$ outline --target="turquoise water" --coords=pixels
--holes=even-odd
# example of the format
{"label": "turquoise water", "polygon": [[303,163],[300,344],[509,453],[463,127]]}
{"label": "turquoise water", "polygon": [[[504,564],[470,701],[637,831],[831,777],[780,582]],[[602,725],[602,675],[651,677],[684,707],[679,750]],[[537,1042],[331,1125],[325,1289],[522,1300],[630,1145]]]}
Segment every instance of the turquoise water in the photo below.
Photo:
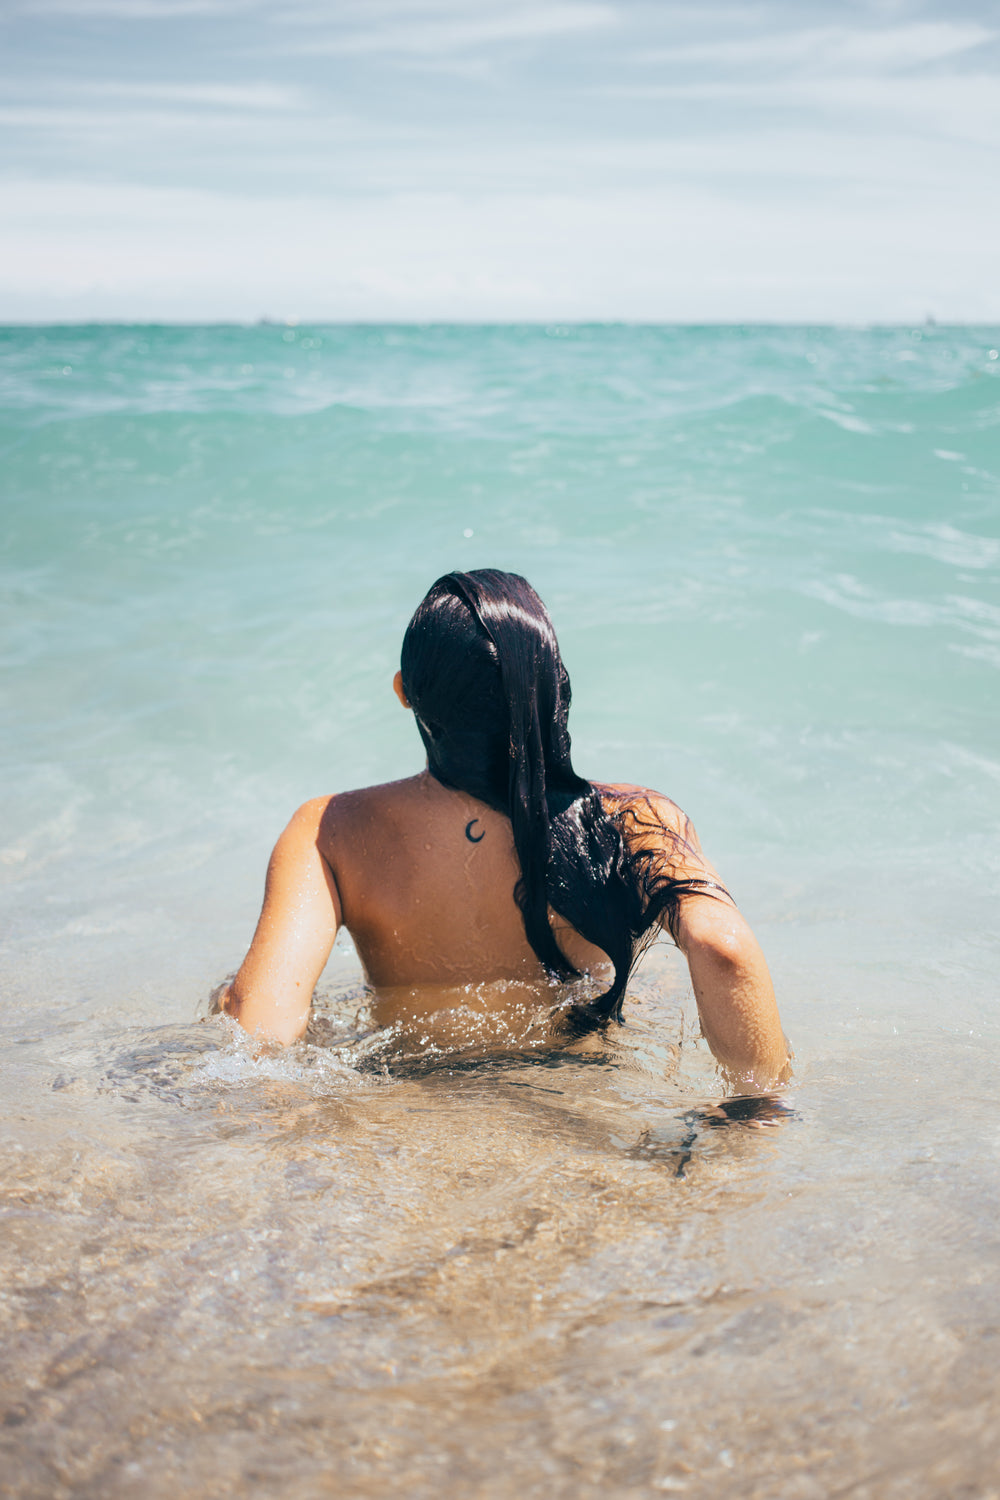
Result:
{"label": "turquoise water", "polygon": [[[479,1492],[714,1494],[735,1469],[749,1494],[940,1494],[991,1476],[984,1391],[994,1390],[1000,1140],[990,1109],[995,1093],[1000,710],[1000,329],[295,327],[7,329],[0,334],[0,442],[3,502],[0,1062],[6,1098],[7,1445],[22,1493],[298,1493]],[[209,990],[239,962],[253,927],[268,849],[293,807],[309,796],[417,770],[418,741],[389,689],[403,626],[426,586],[446,569],[488,565],[523,571],[550,605],[574,684],[574,757],[585,775],[657,785],[685,807],[766,948],[797,1059],[792,1118],[778,1131],[699,1126],[718,1090],[677,964],[654,954],[624,1030],[598,1069],[569,1058],[414,1066],[375,1084],[357,1052],[358,967],[348,944],[336,950],[323,985],[330,1036],[259,1065],[217,1023],[197,1021]],[[348,1402],[354,1448],[332,1414]],[[520,1450],[496,1479],[502,1443]]]}

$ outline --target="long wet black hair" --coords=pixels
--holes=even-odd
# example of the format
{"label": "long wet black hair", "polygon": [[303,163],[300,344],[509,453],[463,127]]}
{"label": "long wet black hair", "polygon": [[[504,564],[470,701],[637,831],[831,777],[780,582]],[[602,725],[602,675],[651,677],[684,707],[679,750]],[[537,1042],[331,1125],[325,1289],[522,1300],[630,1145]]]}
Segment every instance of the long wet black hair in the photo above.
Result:
{"label": "long wet black hair", "polygon": [[654,841],[623,837],[623,818],[640,819],[633,804],[624,816],[610,816],[595,786],[574,771],[567,722],[572,692],[550,617],[538,594],[522,576],[491,569],[447,573],[435,582],[417,609],[403,637],[401,679],[427,753],[429,771],[439,782],[470,794],[510,819],[521,876],[515,891],[529,944],[552,977],[570,979],[579,975],[558,944],[549,919],[550,907],[608,956],[614,967],[614,981],[605,994],[573,1008],[572,1021],[581,1028],[621,1019],[622,1000],[634,964],[662,917],[672,930],[680,895],[707,883],[677,878],[663,847],[682,840],[659,825]]}

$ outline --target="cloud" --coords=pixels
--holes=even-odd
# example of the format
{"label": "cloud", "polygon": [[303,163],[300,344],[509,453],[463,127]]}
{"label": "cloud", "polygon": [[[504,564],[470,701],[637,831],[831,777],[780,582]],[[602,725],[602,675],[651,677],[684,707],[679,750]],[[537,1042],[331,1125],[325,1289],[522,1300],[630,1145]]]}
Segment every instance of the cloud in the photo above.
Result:
{"label": "cloud", "polygon": [[185,83],[132,83],[117,81],[86,85],[88,92],[125,100],[140,99],[185,106],[206,106],[211,108],[270,111],[291,111],[302,107],[306,97],[301,89],[261,82],[240,84],[218,83],[191,84]]}
{"label": "cloud", "polygon": [[432,57],[442,54],[457,53],[487,46],[547,40],[556,37],[591,32],[617,24],[618,12],[608,4],[560,2],[548,4],[490,6],[486,3],[441,14],[422,7],[420,15],[392,10],[385,23],[291,44],[284,50],[346,55],[383,54],[411,54]]}
{"label": "cloud", "polygon": [[608,189],[584,193],[402,194],[320,200],[127,187],[76,182],[4,184],[6,231],[0,267],[0,318],[13,321],[65,317],[253,319],[263,314],[318,319],[546,319],[597,318],[678,321],[910,321],[932,310],[939,319],[986,321],[1000,317],[1000,296],[992,272],[1000,209],[968,192],[956,192],[947,212],[928,217],[924,203],[900,190],[885,213],[872,215],[870,198],[820,197],[805,215],[789,195],[721,196],[694,179],[660,191]]}
{"label": "cloud", "polygon": [[776,31],[769,34],[652,49],[634,59],[648,65],[700,66],[714,73],[763,67],[772,72],[821,73],[892,73],[950,58],[996,39],[1000,33],[974,22],[945,21],[915,23],[880,29],[852,28],[832,26],[789,32]]}
{"label": "cloud", "polygon": [[371,191],[390,163],[396,163],[393,177],[410,176],[420,143],[414,132],[343,113],[322,113],[313,109],[221,108],[199,103],[102,99],[77,99],[51,105],[12,102],[0,108],[0,129],[19,146],[8,150],[6,172],[0,170],[0,197],[5,178],[23,178],[27,172],[109,181],[187,184],[193,188],[225,181],[234,191],[266,191],[269,184],[290,196],[323,183],[326,194],[337,185],[341,190]]}
{"label": "cloud", "polygon": [[[304,108],[308,98],[302,89],[263,82],[232,83],[133,82],[109,79],[99,81],[78,79],[43,80],[35,77],[6,82],[7,95],[18,93],[51,98],[98,99],[105,105],[121,102],[127,107],[138,101],[142,105],[176,105],[182,110],[198,109],[274,112],[290,112]],[[18,113],[18,123],[27,124],[37,121],[50,123],[63,112],[60,106],[26,105]],[[90,118],[106,118],[110,111],[103,109],[97,117],[86,111],[70,110],[67,123],[77,124]]]}
{"label": "cloud", "polygon": [[[793,73],[784,78],[728,82],[713,78],[684,82],[600,85],[594,92],[624,100],[659,100],[712,106],[717,114],[714,137],[725,136],[739,119],[744,138],[756,138],[755,117],[783,112],[795,125],[796,133],[826,134],[828,151],[836,154],[843,134],[854,137],[868,134],[876,160],[889,132],[901,136],[908,134],[915,161],[936,142],[964,141],[1000,150],[1000,86],[995,75],[979,74],[907,76],[838,75],[808,79]],[[978,164],[969,159],[954,165],[964,172],[975,170]],[[979,166],[995,173],[999,164]]]}
{"label": "cloud", "polygon": [[9,12],[29,15],[56,14],[77,17],[82,19],[133,20],[157,21],[205,16],[233,16],[260,10],[262,0],[15,0],[9,4]]}

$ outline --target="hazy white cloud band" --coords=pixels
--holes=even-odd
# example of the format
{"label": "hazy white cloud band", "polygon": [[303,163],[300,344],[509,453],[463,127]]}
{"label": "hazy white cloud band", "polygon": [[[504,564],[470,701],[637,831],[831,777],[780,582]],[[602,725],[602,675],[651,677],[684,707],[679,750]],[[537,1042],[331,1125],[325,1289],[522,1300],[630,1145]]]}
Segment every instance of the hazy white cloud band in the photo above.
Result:
{"label": "hazy white cloud band", "polygon": [[[509,4],[385,0],[328,6],[211,0],[37,0],[6,17],[25,64],[9,77],[0,109],[8,143],[0,162],[7,228],[0,256],[0,318],[254,318],[263,314],[326,318],[545,318],[879,320],[1000,320],[995,264],[1000,218],[994,186],[1000,167],[1000,52],[989,12],[895,8],[896,24],[830,4],[779,11],[591,3]],[[69,68],[55,32],[73,27],[82,63]]]}

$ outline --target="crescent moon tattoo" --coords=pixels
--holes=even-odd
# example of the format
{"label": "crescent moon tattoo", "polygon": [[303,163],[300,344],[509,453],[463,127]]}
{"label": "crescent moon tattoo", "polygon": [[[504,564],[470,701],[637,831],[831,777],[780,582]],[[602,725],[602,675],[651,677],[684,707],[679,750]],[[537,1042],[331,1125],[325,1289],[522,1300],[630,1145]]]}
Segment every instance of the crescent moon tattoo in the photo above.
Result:
{"label": "crescent moon tattoo", "polygon": [[466,825],[465,832],[465,836],[470,842],[477,843],[481,841],[485,836],[485,829],[477,836],[470,832],[479,820],[474,818]]}

